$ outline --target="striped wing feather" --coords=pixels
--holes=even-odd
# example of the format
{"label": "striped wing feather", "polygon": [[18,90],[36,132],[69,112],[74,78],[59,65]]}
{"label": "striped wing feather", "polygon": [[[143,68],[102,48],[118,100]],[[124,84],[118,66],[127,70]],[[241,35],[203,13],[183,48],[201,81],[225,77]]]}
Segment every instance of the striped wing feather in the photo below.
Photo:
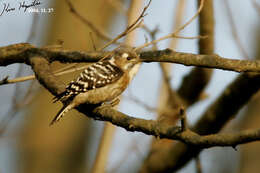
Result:
{"label": "striped wing feather", "polygon": [[64,99],[73,99],[77,94],[89,91],[96,88],[100,88],[112,83],[116,82],[123,74],[123,71],[119,68],[108,61],[101,61],[96,63],[95,63],[85,69],[75,81],[71,81],[66,88],[66,90],[62,93],[58,95],[54,98],[54,102]]}

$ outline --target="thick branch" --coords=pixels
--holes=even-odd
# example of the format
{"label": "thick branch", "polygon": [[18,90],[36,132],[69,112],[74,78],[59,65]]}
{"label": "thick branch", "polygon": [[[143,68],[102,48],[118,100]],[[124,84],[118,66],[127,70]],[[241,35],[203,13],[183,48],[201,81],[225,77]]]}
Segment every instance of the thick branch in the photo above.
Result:
{"label": "thick branch", "polygon": [[30,64],[29,59],[36,56],[44,57],[48,62],[59,61],[63,63],[76,62],[95,62],[102,58],[103,57],[105,53],[103,52],[90,52],[86,53],[81,51],[77,51],[61,50],[63,49],[52,46],[54,47],[47,47],[39,48],[35,47],[30,44],[26,43],[19,43],[21,44],[16,44],[3,47],[0,47],[0,66],[5,66],[16,63],[23,63]]}
{"label": "thick branch", "polygon": [[[235,147],[239,144],[242,144],[254,141],[260,140],[260,129],[256,129],[258,130],[246,130],[239,132],[235,133],[217,134],[205,136],[203,136],[195,137],[198,135],[194,135],[193,139],[192,137],[192,143],[190,140],[190,136],[187,142],[186,140],[185,138],[183,142],[201,147],[202,148],[206,148],[216,146],[230,146]],[[184,136],[183,136],[181,140],[183,140]]]}
{"label": "thick branch", "polygon": [[[213,68],[232,71],[241,72],[260,72],[260,61],[241,60],[231,59],[221,57],[215,54],[213,55],[205,55],[186,53],[176,52],[169,49],[164,50],[152,51],[141,52],[140,55],[141,59],[145,62],[165,62],[181,64],[188,66],[193,66]],[[89,52],[75,51],[63,50],[59,48],[52,47],[38,48],[26,43],[22,43],[20,44],[16,44],[4,47],[0,47],[0,66],[6,66],[15,63],[23,63],[30,64],[29,60],[30,57],[39,56],[44,57],[48,62],[59,61],[63,63],[80,62],[96,62],[107,54],[107,52]]]}
{"label": "thick branch", "polygon": [[169,49],[165,49],[165,50],[152,51],[142,52],[140,55],[142,59],[146,62],[165,62],[181,64],[188,66],[195,66],[202,67],[213,68],[231,71],[242,72],[260,72],[260,62],[258,61],[243,60],[229,59],[222,57],[221,57],[216,54],[210,55],[204,55],[187,53],[177,52],[173,51]]}
{"label": "thick branch", "polygon": [[148,135],[152,135],[156,137],[163,138],[178,140],[185,142],[186,144],[193,145],[199,148],[207,148],[217,146],[231,146],[233,147],[239,144],[247,143],[253,141],[260,140],[260,129],[256,130],[247,130],[237,133],[216,134],[204,136],[199,135],[189,130],[181,131],[181,127],[177,126],[167,125],[169,124],[163,124],[158,121],[154,120],[147,120],[139,118],[135,118],[122,113],[115,110],[108,106],[98,107],[91,114],[87,109],[86,111],[86,106],[81,106],[78,110],[92,118],[103,121],[108,121],[117,126],[119,126],[129,131],[135,131],[144,133]]}
{"label": "thick branch", "polygon": [[[201,135],[205,135],[209,134],[216,133],[232,118],[236,115],[243,105],[245,105],[248,101],[260,88],[260,76],[252,74],[242,74],[224,90],[222,94],[218,98],[206,111],[201,117],[201,118],[192,129],[195,132]],[[166,172],[168,171],[173,172],[177,170],[183,166],[191,159],[197,156],[201,149],[196,147],[188,146],[182,143],[174,144],[170,149],[163,150],[163,153],[168,161],[163,163],[163,167],[158,168],[154,168],[152,164],[142,169],[149,171],[154,170],[154,172]],[[227,136],[228,140],[239,139],[239,133],[235,138]],[[258,130],[252,133],[250,132],[252,136],[258,135],[259,131]],[[235,143],[231,142],[231,146],[235,146]],[[247,131],[243,132],[240,133],[245,134],[249,132]],[[221,141],[221,138],[218,139]]]}
{"label": "thick branch", "polygon": [[58,83],[57,80],[57,79],[51,72],[51,70],[47,60],[42,57],[38,57],[40,56],[36,57],[32,57],[30,60],[30,63],[32,68],[35,73],[35,75],[39,82],[54,95],[56,95],[64,91],[65,87],[62,83]]}

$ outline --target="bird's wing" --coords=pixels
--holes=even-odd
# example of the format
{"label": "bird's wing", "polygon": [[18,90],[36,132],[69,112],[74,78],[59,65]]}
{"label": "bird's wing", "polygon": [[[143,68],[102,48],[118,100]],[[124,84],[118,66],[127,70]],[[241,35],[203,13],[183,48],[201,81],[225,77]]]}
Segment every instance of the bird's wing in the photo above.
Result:
{"label": "bird's wing", "polygon": [[85,69],[76,80],[70,82],[66,88],[66,90],[62,93],[58,95],[54,98],[54,102],[61,100],[65,98],[69,98],[73,99],[77,94],[89,91],[96,88],[100,88],[112,83],[116,82],[119,78],[123,76],[123,71],[119,68],[108,61],[102,61],[95,63]]}

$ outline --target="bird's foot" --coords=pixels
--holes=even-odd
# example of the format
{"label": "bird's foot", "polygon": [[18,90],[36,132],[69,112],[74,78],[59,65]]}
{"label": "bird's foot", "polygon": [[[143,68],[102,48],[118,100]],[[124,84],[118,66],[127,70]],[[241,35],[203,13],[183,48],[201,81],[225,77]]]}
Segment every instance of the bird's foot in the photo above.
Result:
{"label": "bird's foot", "polygon": [[120,100],[119,98],[116,98],[112,100],[111,101],[102,103],[101,107],[102,106],[109,106],[113,107],[119,104]]}

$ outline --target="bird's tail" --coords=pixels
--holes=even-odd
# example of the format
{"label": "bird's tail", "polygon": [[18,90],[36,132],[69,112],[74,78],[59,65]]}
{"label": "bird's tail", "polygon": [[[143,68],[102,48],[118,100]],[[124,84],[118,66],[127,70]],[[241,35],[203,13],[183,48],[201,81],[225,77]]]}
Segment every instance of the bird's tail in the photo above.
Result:
{"label": "bird's tail", "polygon": [[51,121],[50,126],[54,124],[60,120],[65,114],[66,113],[73,108],[73,105],[69,104],[70,105],[64,105],[56,115],[54,119]]}

